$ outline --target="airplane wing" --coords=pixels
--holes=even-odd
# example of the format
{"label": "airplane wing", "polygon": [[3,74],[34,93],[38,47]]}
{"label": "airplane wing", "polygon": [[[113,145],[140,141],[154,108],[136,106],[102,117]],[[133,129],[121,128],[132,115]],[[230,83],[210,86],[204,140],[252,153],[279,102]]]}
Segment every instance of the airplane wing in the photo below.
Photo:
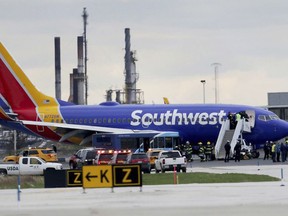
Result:
{"label": "airplane wing", "polygon": [[119,128],[103,127],[96,126],[82,125],[75,124],[59,123],[44,122],[38,121],[34,121],[22,120],[24,121],[20,121],[25,125],[29,125],[38,126],[48,127],[56,133],[60,135],[62,137],[59,141],[59,142],[63,142],[71,140],[79,140],[80,145],[83,145],[87,143],[92,142],[92,135],[96,134],[97,133],[108,133],[121,134],[136,133],[140,134],[153,133],[157,134],[162,132],[161,131],[147,130],[135,130]]}

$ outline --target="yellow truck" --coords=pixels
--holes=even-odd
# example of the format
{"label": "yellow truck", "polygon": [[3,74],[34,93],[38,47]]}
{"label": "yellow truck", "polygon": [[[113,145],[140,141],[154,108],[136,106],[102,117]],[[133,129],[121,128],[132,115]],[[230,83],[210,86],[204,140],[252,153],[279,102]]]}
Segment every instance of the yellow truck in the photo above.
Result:
{"label": "yellow truck", "polygon": [[16,155],[12,155],[4,157],[3,162],[13,162],[18,163],[20,157],[23,156],[33,156],[38,157],[42,159],[47,162],[57,162],[58,160],[57,154],[53,149],[49,148],[29,148],[20,152],[20,153]]}

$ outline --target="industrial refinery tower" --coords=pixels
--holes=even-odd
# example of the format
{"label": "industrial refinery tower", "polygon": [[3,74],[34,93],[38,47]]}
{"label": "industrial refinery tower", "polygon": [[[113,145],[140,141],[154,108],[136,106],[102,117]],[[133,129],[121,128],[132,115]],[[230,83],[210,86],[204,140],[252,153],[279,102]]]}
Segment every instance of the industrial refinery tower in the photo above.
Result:
{"label": "industrial refinery tower", "polygon": [[[110,89],[106,91],[106,101],[112,101],[112,95],[115,91],[116,95],[115,101],[122,104],[144,104],[144,92],[136,88],[136,84],[139,78],[139,75],[136,71],[136,51],[131,51],[130,34],[130,29],[125,27],[125,69],[124,73],[125,77],[125,85],[123,90],[114,90]],[[77,104],[82,105],[87,104],[88,91],[87,60],[87,46],[86,31],[87,19],[88,15],[85,7],[82,17],[83,17],[84,25],[84,31],[83,36],[77,36],[77,68],[74,68],[73,71],[70,75],[70,95],[68,101]],[[60,37],[55,37],[55,90],[56,98],[61,99],[61,70],[60,47]]]}
{"label": "industrial refinery tower", "polygon": [[130,48],[131,47],[130,40],[130,30],[131,29],[127,28],[125,30],[125,73],[124,71],[125,79],[125,102],[128,104],[133,104],[137,103],[136,96],[136,83],[138,79],[138,75],[136,72],[136,65],[135,63],[137,60],[135,56],[135,52],[131,51]]}
{"label": "industrial refinery tower", "polygon": [[112,93],[116,91],[116,102],[124,104],[143,104],[144,102],[144,94],[142,90],[136,88],[136,84],[139,78],[139,74],[136,71],[136,62],[137,60],[136,55],[136,51],[131,51],[130,34],[130,30],[129,28],[125,28],[125,68],[124,72],[125,78],[125,84],[124,91],[120,90],[114,90],[110,89],[106,91],[106,101],[112,101]]}
{"label": "industrial refinery tower", "polygon": [[73,73],[70,74],[70,95],[68,101],[76,104],[83,105],[89,103],[87,102],[88,94],[88,86],[87,65],[87,40],[86,35],[87,35],[86,31],[87,19],[88,15],[85,7],[83,10],[82,18],[83,16],[84,27],[84,31],[83,36],[78,36],[77,39],[77,68],[73,68]]}

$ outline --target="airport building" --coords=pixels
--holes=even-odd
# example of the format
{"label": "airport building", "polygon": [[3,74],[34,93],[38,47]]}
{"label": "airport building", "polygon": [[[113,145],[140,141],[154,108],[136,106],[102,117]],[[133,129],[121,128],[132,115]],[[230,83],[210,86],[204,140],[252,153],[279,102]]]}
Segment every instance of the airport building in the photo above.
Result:
{"label": "airport building", "polygon": [[286,121],[288,121],[288,92],[276,92],[272,93],[268,93],[268,104],[267,108],[271,111],[278,115],[280,118]]}

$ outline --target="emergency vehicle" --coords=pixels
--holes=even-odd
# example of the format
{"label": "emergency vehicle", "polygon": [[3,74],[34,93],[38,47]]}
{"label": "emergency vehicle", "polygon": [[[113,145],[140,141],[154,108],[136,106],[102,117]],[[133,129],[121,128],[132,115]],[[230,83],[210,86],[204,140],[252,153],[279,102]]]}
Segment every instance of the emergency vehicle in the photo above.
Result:
{"label": "emergency vehicle", "polygon": [[120,150],[118,151],[114,151],[113,157],[112,158],[110,162],[110,164],[125,164],[127,159],[127,157],[131,152],[131,150]]}
{"label": "emergency vehicle", "polygon": [[99,150],[96,156],[94,164],[95,163],[97,165],[105,165],[110,164],[110,162],[113,156],[114,152],[113,150]]}

